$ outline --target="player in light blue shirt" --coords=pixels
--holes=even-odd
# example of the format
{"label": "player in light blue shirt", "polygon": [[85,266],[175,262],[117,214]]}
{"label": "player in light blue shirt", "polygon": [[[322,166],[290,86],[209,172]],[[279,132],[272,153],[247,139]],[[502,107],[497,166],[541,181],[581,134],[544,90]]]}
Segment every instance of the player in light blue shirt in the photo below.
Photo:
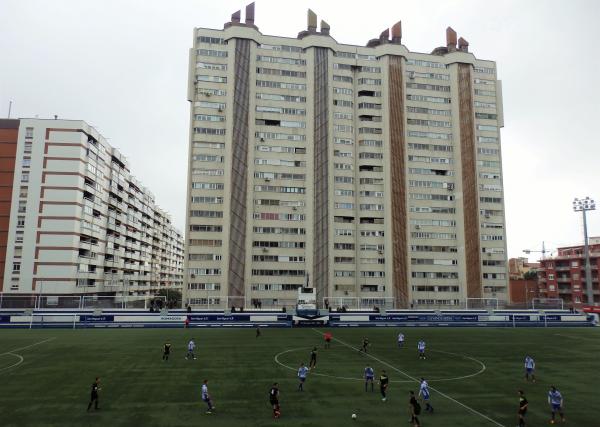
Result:
{"label": "player in light blue shirt", "polygon": [[372,367],[368,366],[367,366],[364,371],[365,387],[365,392],[369,391],[368,390],[368,385],[370,382],[371,386],[371,392],[375,391],[374,390],[374,371]]}
{"label": "player in light blue shirt", "polygon": [[418,347],[419,359],[426,359],[425,352],[426,345],[425,341],[421,339],[418,343]]}
{"label": "player in light blue shirt", "polygon": [[304,364],[305,363],[301,363],[297,373],[300,383],[299,381],[298,391],[304,391],[303,386],[304,383],[308,374],[309,370]]}
{"label": "player in light blue shirt", "polygon": [[403,333],[399,333],[398,336],[397,340],[398,342],[398,347],[403,349],[404,343],[405,338]]}
{"label": "player in light blue shirt", "polygon": [[533,358],[528,355],[527,355],[525,359],[524,365],[525,369],[525,377],[526,381],[529,381],[530,376],[533,382],[535,383],[536,379],[535,378],[535,362]]}
{"label": "player in light blue shirt", "polygon": [[555,423],[555,415],[557,411],[561,418],[562,422],[565,422],[565,419],[563,411],[563,398],[560,392],[556,388],[555,386],[551,386],[551,388],[548,394],[548,402],[551,407],[551,418],[550,423],[553,424]]}
{"label": "player in light blue shirt", "polygon": [[420,388],[418,396],[421,397],[425,404],[425,411],[431,412],[432,414],[434,410],[430,403],[430,394],[427,381],[423,378],[421,378]]}

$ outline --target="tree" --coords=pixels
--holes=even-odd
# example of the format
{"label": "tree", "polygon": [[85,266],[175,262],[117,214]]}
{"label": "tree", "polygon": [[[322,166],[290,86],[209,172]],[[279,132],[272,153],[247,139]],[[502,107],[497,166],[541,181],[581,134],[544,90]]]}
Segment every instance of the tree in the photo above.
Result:
{"label": "tree", "polygon": [[177,301],[176,302],[176,306],[181,306],[182,302],[182,294],[180,290],[167,288],[162,288],[155,293],[155,296],[163,296],[166,298],[167,302],[173,300]]}
{"label": "tree", "polygon": [[537,270],[532,269],[524,273],[523,278],[527,280],[536,280],[537,282]]}

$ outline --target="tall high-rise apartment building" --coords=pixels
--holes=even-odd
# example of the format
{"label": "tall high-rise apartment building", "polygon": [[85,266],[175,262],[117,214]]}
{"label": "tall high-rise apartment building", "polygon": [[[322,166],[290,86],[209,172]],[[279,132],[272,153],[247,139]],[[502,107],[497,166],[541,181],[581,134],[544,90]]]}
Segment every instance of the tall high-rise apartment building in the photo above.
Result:
{"label": "tall high-rise apartment building", "polygon": [[330,34],[329,24],[322,21],[318,32],[316,15],[309,10],[307,29],[294,38],[263,35],[254,24],[254,4],[247,6],[245,23],[237,11],[223,29],[194,29],[194,46],[190,53],[188,98],[191,103],[185,287],[190,304],[222,304],[227,295],[232,306],[259,300],[269,303],[295,298],[297,287],[307,284],[316,288],[320,305],[327,301],[332,305],[354,301],[377,305],[394,300],[396,307],[435,305],[459,306],[469,298],[494,298],[507,301],[507,270],[500,134],[503,125],[501,86],[494,61],[477,59],[468,49],[469,44],[448,27],[445,45],[428,54],[411,52],[401,43],[401,22],[363,46],[339,44]]}
{"label": "tall high-rise apartment building", "polygon": [[0,290],[5,294],[49,294],[146,295],[164,287],[181,289],[183,281],[183,235],[171,225],[170,216],[158,207],[151,192],[131,174],[128,160],[92,127],[83,121],[68,120],[17,119],[0,121]]}

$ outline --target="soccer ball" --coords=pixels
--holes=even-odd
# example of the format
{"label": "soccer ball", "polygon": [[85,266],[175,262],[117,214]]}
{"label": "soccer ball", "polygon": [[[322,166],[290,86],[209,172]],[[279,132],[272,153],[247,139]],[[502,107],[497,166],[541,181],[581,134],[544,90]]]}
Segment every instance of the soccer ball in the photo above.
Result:
{"label": "soccer ball", "polygon": [[352,419],[356,420],[357,418],[357,416],[354,412],[351,416]]}

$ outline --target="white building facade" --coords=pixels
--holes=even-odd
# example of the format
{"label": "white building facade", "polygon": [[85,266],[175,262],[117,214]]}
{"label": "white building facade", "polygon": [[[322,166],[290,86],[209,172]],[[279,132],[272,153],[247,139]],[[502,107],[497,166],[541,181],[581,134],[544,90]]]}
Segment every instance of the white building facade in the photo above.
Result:
{"label": "white building facade", "polygon": [[16,145],[11,207],[6,237],[5,266],[2,288],[4,294],[40,294],[149,295],[162,288],[181,289],[183,280],[183,236],[171,223],[169,215],[157,206],[153,194],[131,175],[128,161],[92,127],[83,121],[61,120],[19,119]]}
{"label": "white building facade", "polygon": [[329,35],[329,26],[323,21],[318,32],[316,15],[309,11],[308,28],[295,39],[263,35],[254,24],[254,5],[248,5],[244,24],[238,11],[223,30],[198,28],[194,32],[194,48],[190,50],[188,99],[191,103],[187,214],[185,292],[191,305],[252,305],[257,301],[273,305],[295,298],[296,288],[306,284],[316,287],[319,305],[449,306],[460,307],[470,298],[494,298],[507,301],[507,269],[500,131],[503,126],[501,86],[494,61],[477,59],[468,49],[468,43],[449,28],[446,45],[428,54],[410,52],[401,42],[400,22],[363,47],[340,44]]}

